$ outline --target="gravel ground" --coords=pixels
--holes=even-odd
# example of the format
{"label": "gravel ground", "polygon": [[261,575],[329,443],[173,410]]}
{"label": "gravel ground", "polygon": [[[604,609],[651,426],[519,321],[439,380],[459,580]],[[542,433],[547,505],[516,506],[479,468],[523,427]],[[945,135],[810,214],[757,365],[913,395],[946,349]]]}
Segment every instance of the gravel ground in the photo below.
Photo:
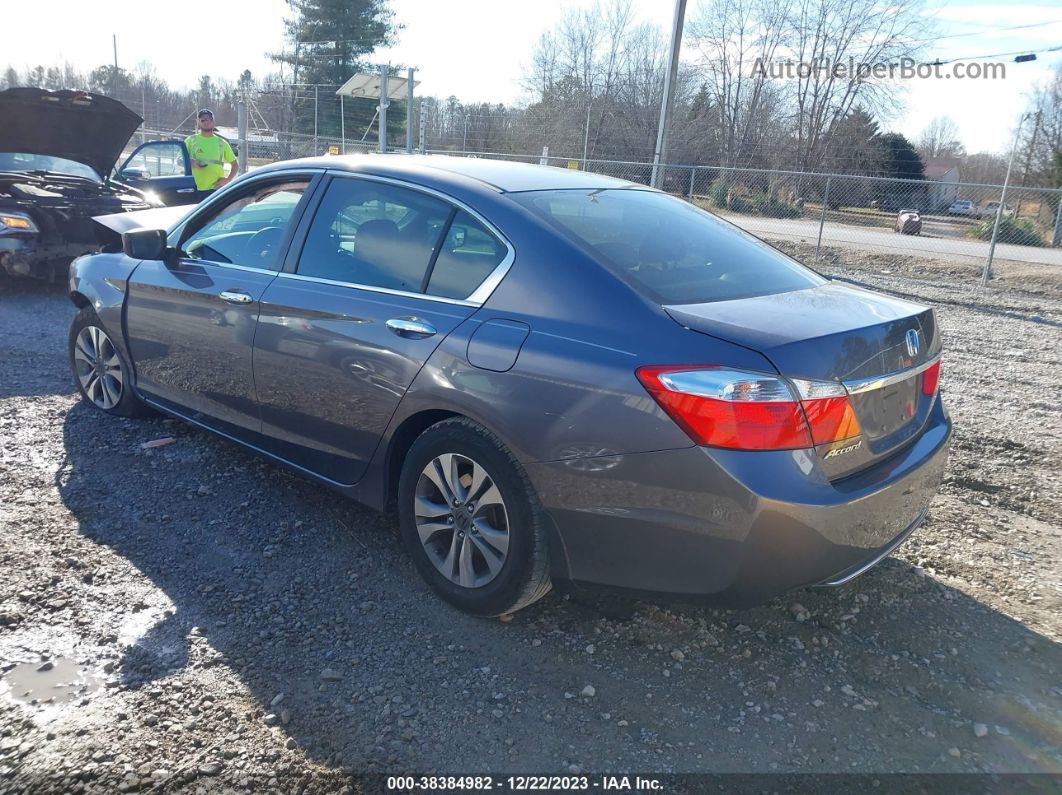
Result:
{"label": "gravel ground", "polygon": [[[943,385],[956,425],[949,475],[925,527],[885,563],[841,590],[802,590],[751,611],[728,611],[554,594],[506,622],[461,616],[430,595],[399,546],[393,517],[376,515],[197,430],[166,419],[130,421],[110,419],[74,399],[64,347],[72,309],[60,288],[22,282],[0,294],[0,734],[0,792],[341,791],[353,772],[1015,772],[1062,772],[1062,576],[1060,572],[1062,425],[1062,279],[1046,269],[1001,266],[999,280],[979,291],[963,267],[827,251],[824,270],[937,305],[947,340]],[[141,443],[167,436],[176,442],[146,451]]]}

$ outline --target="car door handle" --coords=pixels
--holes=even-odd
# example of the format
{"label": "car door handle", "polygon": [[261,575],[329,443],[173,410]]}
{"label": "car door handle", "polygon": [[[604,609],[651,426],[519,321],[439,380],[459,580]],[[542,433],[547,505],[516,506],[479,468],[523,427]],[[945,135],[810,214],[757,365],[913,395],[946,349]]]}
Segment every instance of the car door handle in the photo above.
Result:
{"label": "car door handle", "polygon": [[192,193],[196,190],[193,188],[184,188],[182,189],[178,189],[177,188],[176,193],[186,194],[189,193]]}
{"label": "car door handle", "polygon": [[238,304],[247,304],[252,302],[253,300],[251,296],[245,292],[237,290],[228,290],[220,292],[219,297],[226,302]]}
{"label": "car door handle", "polygon": [[426,322],[410,317],[401,317],[387,320],[385,326],[396,335],[407,338],[416,339],[431,337],[437,333],[436,328]]}

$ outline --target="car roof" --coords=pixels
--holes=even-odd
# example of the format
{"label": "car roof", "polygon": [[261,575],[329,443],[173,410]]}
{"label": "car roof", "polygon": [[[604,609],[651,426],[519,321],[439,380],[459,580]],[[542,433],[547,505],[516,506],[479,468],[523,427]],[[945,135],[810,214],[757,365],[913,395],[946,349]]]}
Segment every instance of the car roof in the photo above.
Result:
{"label": "car roof", "polygon": [[561,168],[520,162],[474,157],[458,157],[442,155],[397,154],[367,154],[330,156],[283,161],[260,169],[267,170],[312,166],[405,179],[418,176],[430,178],[432,182],[443,183],[453,180],[471,179],[501,193],[558,189],[599,189],[646,188],[642,184],[575,169]]}

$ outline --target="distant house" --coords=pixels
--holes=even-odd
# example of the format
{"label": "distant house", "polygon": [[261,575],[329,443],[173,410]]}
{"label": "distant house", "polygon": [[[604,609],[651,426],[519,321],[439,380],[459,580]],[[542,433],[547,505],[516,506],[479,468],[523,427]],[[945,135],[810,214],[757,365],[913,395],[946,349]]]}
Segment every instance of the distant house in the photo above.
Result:
{"label": "distant house", "polygon": [[959,188],[960,174],[959,167],[960,161],[952,158],[930,158],[925,161],[924,170],[925,178],[928,183],[927,198],[927,212],[946,210],[959,196]]}

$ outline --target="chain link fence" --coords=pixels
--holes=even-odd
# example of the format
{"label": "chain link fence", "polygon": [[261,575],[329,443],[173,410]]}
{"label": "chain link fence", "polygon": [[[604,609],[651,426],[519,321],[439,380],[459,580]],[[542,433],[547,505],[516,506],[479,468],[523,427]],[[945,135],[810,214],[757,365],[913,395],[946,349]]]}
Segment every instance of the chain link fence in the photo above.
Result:
{"label": "chain link fence", "polygon": [[[845,260],[863,256],[887,265],[915,257],[969,269],[971,278],[988,278],[993,262],[1001,260],[1034,266],[1062,265],[1062,190],[1008,186],[1004,199],[1002,186],[964,183],[950,179],[905,180],[855,175],[667,164],[658,166],[662,189],[723,217],[752,234],[794,252],[804,261],[819,263],[830,249],[840,250]],[[367,135],[356,139],[249,129],[244,143],[249,167],[291,158],[375,152],[379,144]],[[426,153],[502,159],[583,170],[646,185],[652,183],[653,163],[532,154],[423,148]],[[194,131],[190,120],[181,130],[142,130],[135,135],[127,152],[144,141],[180,139]],[[237,129],[221,126],[218,130],[236,144],[240,136]]]}

